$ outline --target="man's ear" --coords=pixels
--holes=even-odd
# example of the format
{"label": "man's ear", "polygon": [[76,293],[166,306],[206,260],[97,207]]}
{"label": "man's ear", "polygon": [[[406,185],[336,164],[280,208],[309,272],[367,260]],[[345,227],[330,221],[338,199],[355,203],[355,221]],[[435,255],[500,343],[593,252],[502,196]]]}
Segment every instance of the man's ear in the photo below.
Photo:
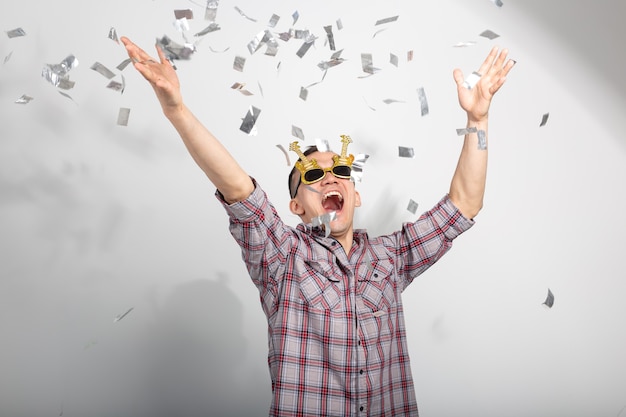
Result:
{"label": "man's ear", "polygon": [[361,205],[361,201],[360,194],[359,192],[355,190],[355,207],[360,207]]}
{"label": "man's ear", "polygon": [[300,216],[305,213],[304,212],[304,208],[295,198],[290,200],[289,205],[290,211],[294,214]]}

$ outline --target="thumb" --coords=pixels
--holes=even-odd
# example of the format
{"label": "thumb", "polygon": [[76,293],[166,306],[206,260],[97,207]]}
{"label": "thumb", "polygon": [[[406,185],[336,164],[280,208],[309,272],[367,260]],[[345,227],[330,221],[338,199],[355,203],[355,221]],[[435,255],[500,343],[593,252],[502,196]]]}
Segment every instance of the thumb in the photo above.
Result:
{"label": "thumb", "polygon": [[461,87],[463,85],[464,79],[463,72],[459,69],[455,69],[453,72],[453,76],[456,83],[458,87]]}

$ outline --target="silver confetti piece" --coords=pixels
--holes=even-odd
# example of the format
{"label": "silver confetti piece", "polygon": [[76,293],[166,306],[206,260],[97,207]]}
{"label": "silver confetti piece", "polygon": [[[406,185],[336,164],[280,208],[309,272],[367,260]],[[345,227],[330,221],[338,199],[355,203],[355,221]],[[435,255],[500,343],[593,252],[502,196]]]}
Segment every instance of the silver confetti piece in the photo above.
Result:
{"label": "silver confetti piece", "polygon": [[547,123],[549,117],[549,113],[545,113],[542,117],[542,118],[541,122],[539,126],[542,127]]}
{"label": "silver confetti piece", "polygon": [[175,60],[189,60],[195,51],[195,47],[192,45],[181,45],[177,43],[172,41],[166,34],[161,39],[157,39],[156,44],[162,49],[166,56],[168,60],[172,61]]}
{"label": "silver confetti piece", "polygon": [[237,90],[241,93],[246,96],[250,96],[254,94],[243,88],[245,85],[245,83],[240,83],[236,82],[230,87],[233,89]]}
{"label": "silver confetti piece", "polygon": [[289,41],[292,37],[292,33],[290,30],[289,32],[285,32],[279,33],[278,38],[285,42]]}
{"label": "silver confetti piece", "polygon": [[253,54],[261,47],[263,40],[265,36],[265,31],[261,31],[248,43],[247,48],[251,55]]}
{"label": "silver confetti piece", "polygon": [[486,150],[487,148],[487,144],[486,131],[482,130],[478,130],[477,132],[478,140],[478,144],[477,146],[479,150]]}
{"label": "silver confetti piece", "polygon": [[6,64],[9,60],[11,57],[13,52],[12,51],[6,56],[5,57],[3,63],[4,64]]}
{"label": "silver confetti piece", "polygon": [[301,87],[299,97],[301,99],[304,101],[306,101],[308,96],[308,89],[304,87]]}
{"label": "silver confetti piece", "polygon": [[219,4],[219,0],[207,0],[204,19],[208,21],[212,22],[216,20],[217,11]]}
{"label": "silver confetti piece", "polygon": [[209,33],[217,31],[221,29],[219,25],[215,22],[211,22],[206,28],[199,32],[193,35],[197,37],[203,36]]}
{"label": "silver confetti piece", "polygon": [[117,81],[113,80],[108,83],[107,88],[113,90],[117,92],[123,92],[124,87],[122,83],[121,83]]}
{"label": "silver confetti piece", "polygon": [[421,116],[429,115],[429,111],[428,104],[424,89],[425,88],[421,87],[417,89],[418,95],[418,96],[420,103],[421,112]]}
{"label": "silver confetti piece", "polygon": [[79,62],[74,55],[69,55],[59,64],[47,64],[42,70],[42,76],[48,81],[55,86],[59,86],[59,85],[63,79],[67,79],[69,71],[78,66]]}
{"label": "silver confetti piece", "polygon": [[132,307],[125,312],[116,316],[113,321],[114,323],[117,322],[118,322],[128,315],[134,308]]}
{"label": "silver confetti piece", "polygon": [[116,75],[102,64],[98,62],[96,62],[89,68],[99,73],[108,79],[112,78]]}
{"label": "silver confetti piece", "polygon": [[470,127],[468,128],[464,128],[456,129],[456,132],[458,136],[463,136],[471,133],[475,133],[477,132],[477,128],[475,127]]}
{"label": "silver confetti piece", "polygon": [[548,293],[546,299],[543,304],[550,308],[552,308],[554,303],[554,296],[550,289],[548,289]]}
{"label": "silver confetti piece", "polygon": [[119,44],[119,41],[117,33],[115,28],[113,27],[112,27],[109,29],[108,38],[114,41]]}
{"label": "silver confetti piece", "polygon": [[311,35],[309,31],[310,30],[295,30],[293,33],[293,37],[296,39],[308,39]]}
{"label": "silver confetti piece", "polygon": [[352,165],[351,176],[351,181],[355,182],[362,182],[363,170],[364,166],[370,156],[366,154],[357,154],[354,160]]}
{"label": "silver confetti piece", "polygon": [[264,42],[267,46],[266,50],[265,55],[271,56],[275,56],[277,55],[279,46],[277,41],[269,30],[265,30]]}
{"label": "silver confetti piece", "polygon": [[120,71],[122,71],[133,61],[129,58],[127,58],[119,64],[118,64],[116,68]]}
{"label": "silver confetti piece", "polygon": [[280,16],[273,14],[271,17],[269,23],[268,21],[268,26],[272,28],[276,27],[277,24],[280,19]]}
{"label": "silver confetti piece", "polygon": [[234,60],[233,67],[234,70],[241,72],[243,72],[244,66],[245,66],[246,58],[240,56],[236,56]]}
{"label": "silver confetti piece", "polygon": [[481,74],[475,71],[474,70],[464,81],[463,86],[467,88],[468,89],[472,89],[480,79],[481,78]]}
{"label": "silver confetti piece", "polygon": [[480,32],[480,36],[484,37],[490,40],[492,40],[499,37],[499,35],[494,32],[490,30],[486,30],[481,33]]}
{"label": "silver confetti piece", "polygon": [[389,28],[384,28],[380,29],[373,34],[372,38],[375,38],[378,34],[387,30]]}
{"label": "silver confetti piece", "polygon": [[259,91],[262,97],[264,97],[263,89],[261,83],[257,81],[257,84],[259,88]]}
{"label": "silver confetti piece", "polygon": [[128,124],[129,118],[130,108],[120,108],[118,113],[117,124],[118,125],[123,126],[127,126]]}
{"label": "silver confetti piece", "polygon": [[70,95],[61,91],[58,91],[61,95],[67,98],[73,102],[78,105]]}
{"label": "silver confetti piece", "polygon": [[321,152],[332,152],[329,142],[327,139],[316,138],[315,141],[315,145],[318,151]]}
{"label": "silver confetti piece", "polygon": [[25,94],[23,95],[14,102],[17,104],[27,104],[34,99],[34,98]]}
{"label": "silver confetti piece", "polygon": [[407,50],[407,62],[411,62],[413,60],[414,56],[414,52],[413,50],[409,50],[408,52]]}
{"label": "silver confetti piece", "polygon": [[303,141],[305,140],[303,132],[301,128],[296,126],[292,125],[292,136],[293,136]]}
{"label": "silver confetti piece", "polygon": [[226,49],[221,50],[217,50],[210,46],[209,45],[209,49],[211,52],[218,53],[223,53],[229,50],[231,48],[229,47],[224,48]]}
{"label": "silver confetti piece", "polygon": [[399,157],[408,158],[413,158],[414,156],[414,149],[410,147],[406,147],[400,146],[398,147],[399,153]]}
{"label": "silver confetti piece", "polygon": [[336,23],[338,30],[342,30],[343,28],[343,24],[341,19],[337,19]]}
{"label": "silver confetti piece", "polygon": [[365,73],[369,74],[373,74],[378,71],[379,71],[379,69],[374,67],[373,64],[373,58],[371,53],[362,53],[361,55],[361,59],[362,69]]}
{"label": "silver confetti piece", "polygon": [[332,30],[332,26],[330,25],[328,26],[324,26],[325,32],[326,30],[327,37],[329,44],[330,50],[335,51],[336,49],[334,40],[334,36]]}
{"label": "silver confetti piece", "polygon": [[312,45],[313,45],[316,38],[312,35],[309,35],[296,53],[297,56],[301,58],[305,55]]}
{"label": "silver confetti piece", "polygon": [[314,188],[315,187],[310,186],[312,185],[304,184],[304,188],[305,188],[311,192],[319,194],[321,194],[322,193]]}
{"label": "silver confetti piece", "polygon": [[392,16],[394,17],[390,17],[378,20],[375,24],[375,26],[388,23],[397,21],[399,16]]}
{"label": "silver confetti piece", "polygon": [[68,79],[70,78],[61,78],[59,81],[58,85],[57,87],[64,90],[68,90],[72,89],[75,85],[75,82],[70,80]]}
{"label": "silver confetti piece", "polygon": [[325,237],[327,237],[331,234],[330,222],[336,219],[336,212],[332,212],[326,213],[320,216],[318,216],[312,219],[312,227],[324,227],[325,233]]}
{"label": "silver confetti piece", "polygon": [[6,32],[8,37],[10,38],[21,37],[26,36],[26,35],[25,31],[21,28],[17,28]]}
{"label": "silver confetti piece", "polygon": [[291,164],[288,152],[286,150],[282,144],[277,144],[276,147],[280,149],[284,155],[286,159],[287,166],[291,166]]}
{"label": "silver confetti piece", "polygon": [[399,60],[397,56],[392,53],[390,53],[390,64],[396,67],[398,67]]}
{"label": "silver confetti piece", "polygon": [[386,104],[399,103],[405,103],[404,101],[393,99],[387,98],[389,99],[385,99],[382,101]]}
{"label": "silver confetti piece", "polygon": [[[181,17],[183,18],[177,19],[173,22],[174,27],[180,32],[185,32],[190,30],[190,26],[187,18],[185,17]],[[183,37],[185,36],[183,33]],[[187,40],[186,37],[185,40]]]}
{"label": "silver confetti piece", "polygon": [[295,25],[299,18],[299,13],[296,9],[292,15],[293,21],[292,25]]}
{"label": "silver confetti piece", "polygon": [[418,207],[418,203],[411,199],[410,200],[408,204],[407,209],[407,210],[413,214],[416,214]]}
{"label": "silver confetti piece", "polygon": [[257,22],[257,20],[248,16],[239,8],[235,6],[235,9],[240,15],[253,22]]}
{"label": "silver confetti piece", "polygon": [[177,9],[179,10],[174,10],[175,19],[179,20],[182,19],[193,19],[193,11],[190,9]]}
{"label": "silver confetti piece", "polygon": [[261,110],[251,105],[250,108],[246,114],[244,118],[240,127],[240,130],[247,134],[252,136],[256,135],[256,130],[255,128],[256,122],[260,114]]}
{"label": "silver confetti piece", "polygon": [[459,42],[456,44],[452,46],[455,47],[460,48],[463,47],[467,47],[475,45],[477,43],[474,41],[466,41],[464,42]]}
{"label": "silver confetti piece", "polygon": [[501,0],[492,0],[492,1],[496,6],[501,7],[503,6],[503,4]]}

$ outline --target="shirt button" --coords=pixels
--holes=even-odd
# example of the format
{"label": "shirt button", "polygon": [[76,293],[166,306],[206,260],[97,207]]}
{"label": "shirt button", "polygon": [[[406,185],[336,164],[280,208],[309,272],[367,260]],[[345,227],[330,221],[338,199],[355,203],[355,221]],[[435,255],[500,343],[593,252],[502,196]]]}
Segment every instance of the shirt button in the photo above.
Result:
{"label": "shirt button", "polygon": [[360,408],[360,411],[363,411],[364,409],[364,408],[362,405]]}
{"label": "shirt button", "polygon": [[336,241],[332,241],[331,244],[331,246],[335,246],[337,242]]}
{"label": "shirt button", "polygon": [[377,278],[378,276],[377,272],[376,274],[375,272],[374,277]]}
{"label": "shirt button", "polygon": [[362,375],[364,372],[364,370],[362,369],[358,372]]}

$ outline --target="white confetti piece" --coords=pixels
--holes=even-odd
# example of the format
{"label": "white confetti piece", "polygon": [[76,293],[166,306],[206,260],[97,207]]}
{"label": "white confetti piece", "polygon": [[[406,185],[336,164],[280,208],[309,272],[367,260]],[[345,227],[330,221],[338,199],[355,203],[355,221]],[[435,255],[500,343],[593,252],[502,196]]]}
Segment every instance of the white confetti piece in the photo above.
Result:
{"label": "white confetti piece", "polygon": [[268,26],[272,28],[275,28],[277,24],[280,19],[280,16],[273,14],[270,19],[268,23]]}
{"label": "white confetti piece", "polygon": [[244,66],[245,66],[246,58],[240,56],[236,56],[233,63],[233,69],[240,72],[243,72]]}
{"label": "white confetti piece", "polygon": [[205,11],[204,19],[208,21],[212,22],[216,20],[217,11],[219,4],[219,0],[207,0]]}
{"label": "white confetti piece", "polygon": [[17,104],[27,104],[35,98],[29,96],[25,94],[24,94],[14,102]]}
{"label": "white confetti piece", "polygon": [[423,87],[419,87],[417,91],[418,92],[418,96],[420,103],[421,116],[424,116],[429,114],[429,109],[427,100],[425,92]]}
{"label": "white confetti piece", "polygon": [[462,85],[468,89],[472,89],[480,79],[481,78],[481,74],[475,71],[474,70],[464,81]]}
{"label": "white confetti piece", "polygon": [[253,22],[257,22],[257,20],[246,15],[240,8],[235,6],[235,9],[240,15]]}
{"label": "white confetti piece", "polygon": [[458,42],[457,44],[453,45],[453,47],[460,48],[468,47],[476,45],[476,42],[474,41],[467,41],[463,42]]}
{"label": "white confetti piece", "polygon": [[282,144],[277,144],[276,147],[281,150],[284,155],[285,155],[287,166],[291,166],[291,164],[288,152],[286,150]]}
{"label": "white confetti piece", "polygon": [[296,9],[292,15],[293,21],[292,25],[295,25],[299,18],[299,13]]}
{"label": "white confetti piece", "polygon": [[369,159],[369,155],[365,154],[356,154],[352,164],[351,176],[351,180],[356,183],[362,181],[363,171],[364,166],[368,159]]}
{"label": "white confetti piece", "polygon": [[120,108],[118,114],[117,125],[123,126],[127,126],[128,124],[129,118],[130,108]]}
{"label": "white confetti piece", "polygon": [[327,213],[320,216],[314,217],[312,220],[312,227],[323,227],[325,231],[325,237],[327,237],[331,234],[330,222],[336,219],[336,212],[335,211]]}

